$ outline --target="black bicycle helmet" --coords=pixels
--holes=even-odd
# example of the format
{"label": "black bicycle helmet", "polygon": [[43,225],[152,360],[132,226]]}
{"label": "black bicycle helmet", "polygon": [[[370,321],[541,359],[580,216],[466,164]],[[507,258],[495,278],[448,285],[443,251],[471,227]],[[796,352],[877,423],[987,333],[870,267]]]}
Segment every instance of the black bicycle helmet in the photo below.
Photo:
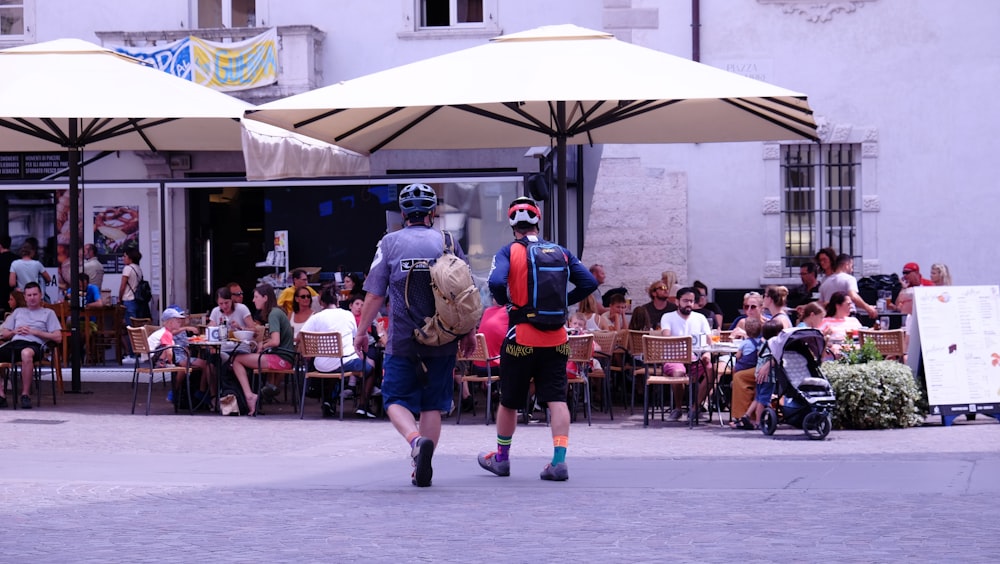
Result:
{"label": "black bicycle helmet", "polygon": [[398,201],[400,209],[403,215],[409,219],[414,215],[418,219],[433,212],[437,205],[437,199],[436,194],[432,188],[428,185],[420,183],[417,183],[408,185],[401,190],[399,194]]}

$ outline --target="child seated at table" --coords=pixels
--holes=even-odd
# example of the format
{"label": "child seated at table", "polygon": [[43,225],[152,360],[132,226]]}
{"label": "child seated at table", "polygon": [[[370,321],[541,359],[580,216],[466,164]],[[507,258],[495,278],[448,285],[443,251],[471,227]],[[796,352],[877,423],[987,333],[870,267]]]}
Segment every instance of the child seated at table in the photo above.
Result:
{"label": "child seated at table", "polygon": [[755,376],[756,383],[755,396],[746,413],[736,424],[734,428],[743,429],[758,429],[761,415],[766,407],[770,404],[774,390],[775,382],[772,376],[772,370],[774,361],[768,342],[781,333],[783,326],[779,320],[770,320],[763,324],[762,335],[762,342],[757,353]]}
{"label": "child seated at table", "polygon": [[[570,335],[578,335],[583,336],[593,334],[586,330],[587,320],[587,315],[578,312],[571,315],[568,320],[567,327],[567,333]],[[570,378],[578,378],[579,374],[576,362],[567,362],[567,376]],[[591,357],[596,352],[601,352],[600,346],[596,342],[592,342]],[[596,359],[592,359],[592,369],[600,369],[600,364]]]}
{"label": "child seated at table", "polygon": [[[187,314],[181,306],[173,304],[167,308],[181,313],[182,319],[177,325],[176,329],[171,331],[175,345],[183,348],[183,350],[177,349],[174,358],[175,365],[186,366],[189,361],[192,370],[200,370],[203,375],[199,383],[199,390],[194,393],[196,402],[202,402],[210,388],[212,391],[209,404],[210,409],[214,408],[214,402],[216,386],[214,375],[213,364],[204,358],[190,356],[189,339],[189,333],[197,335],[199,331],[197,327],[183,323],[188,319]],[[168,395],[168,401],[173,401],[173,395],[172,390]]]}

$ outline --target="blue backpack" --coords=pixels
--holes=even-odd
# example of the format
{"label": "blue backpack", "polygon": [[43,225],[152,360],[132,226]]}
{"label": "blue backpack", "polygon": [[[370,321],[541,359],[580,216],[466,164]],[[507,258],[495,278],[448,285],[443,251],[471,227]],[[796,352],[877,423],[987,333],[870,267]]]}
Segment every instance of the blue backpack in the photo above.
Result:
{"label": "blue backpack", "polygon": [[[511,247],[511,263],[527,261],[527,289],[528,302],[524,304],[513,303],[509,313],[512,324],[527,322],[543,330],[554,330],[565,326],[568,316],[569,261],[562,248],[556,244],[544,241],[530,241],[525,238],[517,240]],[[522,281],[511,281],[519,285]]]}

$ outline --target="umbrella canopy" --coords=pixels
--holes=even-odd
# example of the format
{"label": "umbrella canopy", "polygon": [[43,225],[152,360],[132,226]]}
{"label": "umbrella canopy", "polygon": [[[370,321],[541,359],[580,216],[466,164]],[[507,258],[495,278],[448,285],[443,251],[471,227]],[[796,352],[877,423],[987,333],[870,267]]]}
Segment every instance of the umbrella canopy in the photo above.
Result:
{"label": "umbrella canopy", "polygon": [[610,34],[569,25],[557,25],[494,38],[490,43],[409,64],[268,103],[246,113],[248,118],[275,125],[363,153],[386,149],[468,149],[557,145],[557,240],[566,243],[566,144],[710,142],[816,140],[816,126],[805,95],[665,53],[619,41]]}
{"label": "umbrella canopy", "polygon": [[[70,215],[79,224],[79,163],[81,150],[241,150],[240,116],[251,105],[230,96],[164,73],[111,50],[78,39],[61,39],[53,41],[0,51],[0,151],[68,151]],[[79,327],[79,302],[71,299],[72,391],[80,391]],[[70,229],[71,288],[78,287],[80,237],[78,229]]]}
{"label": "umbrella canopy", "polygon": [[[252,105],[233,97],[165,73],[112,50],[79,39],[61,39],[0,51],[0,126],[0,151],[50,151],[75,147],[90,150],[241,150],[241,133],[239,119]],[[70,135],[70,122],[75,122],[77,133]]]}
{"label": "umbrella canopy", "polygon": [[[708,142],[815,139],[815,125],[805,95],[672,55],[616,40],[611,34],[561,24],[494,38],[490,43],[398,67],[268,103],[248,112],[248,117],[282,127],[364,153],[385,149],[445,149],[514,147],[544,145],[563,137],[568,144]],[[557,118],[557,102],[565,102],[565,118]]]}

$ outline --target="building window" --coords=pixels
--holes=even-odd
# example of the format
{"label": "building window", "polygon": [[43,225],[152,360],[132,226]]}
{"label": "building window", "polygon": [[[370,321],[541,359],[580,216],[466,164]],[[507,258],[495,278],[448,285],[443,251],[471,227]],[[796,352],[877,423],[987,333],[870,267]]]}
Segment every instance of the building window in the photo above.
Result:
{"label": "building window", "polygon": [[34,13],[34,0],[0,0],[0,44],[9,43],[19,43],[33,41],[34,35],[33,17]]}
{"label": "building window", "polygon": [[498,0],[406,0],[403,4],[403,26],[396,35],[402,39],[434,39],[458,37],[465,38],[490,38],[502,34],[497,16]]}
{"label": "building window", "polygon": [[198,0],[198,28],[205,29],[252,27],[256,27],[256,17],[255,0]]}
{"label": "building window", "polygon": [[838,252],[860,258],[861,254],[858,241],[861,152],[859,144],[797,144],[781,146],[782,216],[784,242],[783,266],[788,276],[797,274],[798,265],[813,260],[819,248],[831,247]]}
{"label": "building window", "polygon": [[483,23],[483,0],[420,0],[420,28],[470,26],[481,27]]}

